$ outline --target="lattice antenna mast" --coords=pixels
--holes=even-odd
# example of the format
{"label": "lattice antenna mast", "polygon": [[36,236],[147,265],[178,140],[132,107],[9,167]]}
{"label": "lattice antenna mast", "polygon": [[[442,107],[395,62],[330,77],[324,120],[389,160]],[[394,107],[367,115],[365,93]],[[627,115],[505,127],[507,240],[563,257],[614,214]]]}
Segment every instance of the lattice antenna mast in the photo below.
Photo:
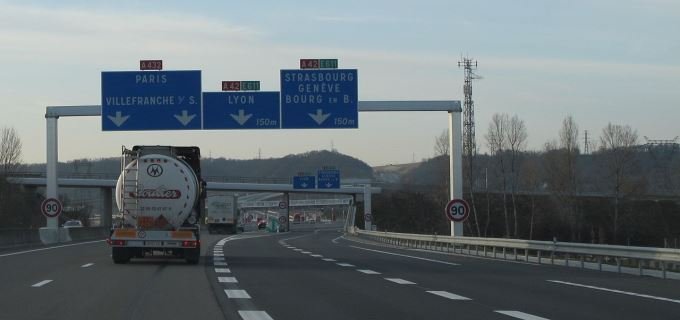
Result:
{"label": "lattice antenna mast", "polygon": [[477,79],[482,79],[482,77],[475,74],[473,70],[477,70],[477,61],[465,56],[461,61],[458,62],[458,66],[464,68],[464,96],[463,119],[463,154],[468,157],[470,157],[476,154],[475,122],[474,121],[474,103],[472,99],[472,80]]}

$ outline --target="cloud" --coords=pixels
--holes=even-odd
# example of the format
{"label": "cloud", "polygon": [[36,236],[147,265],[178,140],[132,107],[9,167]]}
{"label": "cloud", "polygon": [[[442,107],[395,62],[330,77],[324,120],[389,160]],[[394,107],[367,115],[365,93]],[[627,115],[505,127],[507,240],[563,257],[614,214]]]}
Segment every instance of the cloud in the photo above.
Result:
{"label": "cloud", "polygon": [[222,21],[180,13],[152,13],[121,11],[102,11],[67,8],[54,8],[0,3],[0,42],[4,44],[0,55],[6,58],[29,59],[37,58],[48,59],[61,53],[77,54],[82,56],[106,53],[136,52],[141,50],[176,52],[196,52],[207,48],[191,45],[201,42],[208,45],[224,42],[248,43],[262,36],[262,33],[248,26],[233,25]]}

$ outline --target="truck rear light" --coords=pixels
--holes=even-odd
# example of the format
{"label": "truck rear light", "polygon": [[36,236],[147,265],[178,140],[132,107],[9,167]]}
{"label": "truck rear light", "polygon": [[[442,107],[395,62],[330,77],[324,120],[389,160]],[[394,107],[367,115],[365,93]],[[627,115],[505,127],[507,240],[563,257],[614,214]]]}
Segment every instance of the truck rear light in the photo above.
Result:
{"label": "truck rear light", "polygon": [[126,245],[126,241],[124,240],[113,240],[109,239],[107,242],[112,246],[124,246]]}
{"label": "truck rear light", "polygon": [[196,240],[184,240],[186,241],[182,241],[182,247],[189,248],[195,248],[200,246],[200,241]]}

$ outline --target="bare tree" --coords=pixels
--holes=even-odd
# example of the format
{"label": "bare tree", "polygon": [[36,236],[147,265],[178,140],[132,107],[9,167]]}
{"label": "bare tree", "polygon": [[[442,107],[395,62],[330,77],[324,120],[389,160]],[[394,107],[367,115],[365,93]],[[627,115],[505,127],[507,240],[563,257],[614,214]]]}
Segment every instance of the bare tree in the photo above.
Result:
{"label": "bare tree", "polygon": [[22,152],[22,143],[15,129],[13,128],[3,127],[0,131],[0,174],[7,174],[15,170],[20,164]]}
{"label": "bare tree", "polygon": [[613,230],[614,242],[617,241],[619,218],[619,205],[620,199],[624,191],[623,186],[628,182],[629,176],[635,161],[635,148],[638,138],[637,132],[628,125],[616,125],[609,123],[603,130],[600,140],[600,149],[602,153],[607,173],[611,179],[611,186],[613,190],[615,199],[613,223]]}
{"label": "bare tree", "polygon": [[486,135],[487,145],[489,149],[491,156],[495,158],[500,170],[502,181],[503,210],[505,222],[505,237],[511,237],[508,217],[507,202],[507,187],[506,164],[504,160],[506,150],[508,149],[507,133],[509,125],[509,119],[507,114],[501,114],[495,113],[493,116]]}
{"label": "bare tree", "polygon": [[449,133],[448,129],[445,129],[439,136],[435,138],[435,144],[434,149],[435,157],[440,156],[448,156],[449,154]]}
{"label": "bare tree", "polygon": [[510,158],[510,179],[511,197],[513,209],[514,230],[513,232],[515,236],[518,236],[518,220],[516,198],[516,194],[519,182],[519,171],[520,166],[519,162],[521,154],[526,150],[526,141],[528,136],[525,124],[516,114],[513,117],[509,119],[506,135],[506,139]]}

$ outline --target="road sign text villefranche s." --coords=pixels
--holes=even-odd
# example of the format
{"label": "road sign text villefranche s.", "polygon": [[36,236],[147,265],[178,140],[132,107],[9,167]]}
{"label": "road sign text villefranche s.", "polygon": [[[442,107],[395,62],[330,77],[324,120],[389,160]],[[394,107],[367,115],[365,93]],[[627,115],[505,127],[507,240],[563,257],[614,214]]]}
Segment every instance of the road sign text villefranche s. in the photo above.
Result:
{"label": "road sign text villefranche s.", "polygon": [[102,131],[141,130],[164,130],[201,129],[201,71],[122,71],[118,72],[102,72]]}

